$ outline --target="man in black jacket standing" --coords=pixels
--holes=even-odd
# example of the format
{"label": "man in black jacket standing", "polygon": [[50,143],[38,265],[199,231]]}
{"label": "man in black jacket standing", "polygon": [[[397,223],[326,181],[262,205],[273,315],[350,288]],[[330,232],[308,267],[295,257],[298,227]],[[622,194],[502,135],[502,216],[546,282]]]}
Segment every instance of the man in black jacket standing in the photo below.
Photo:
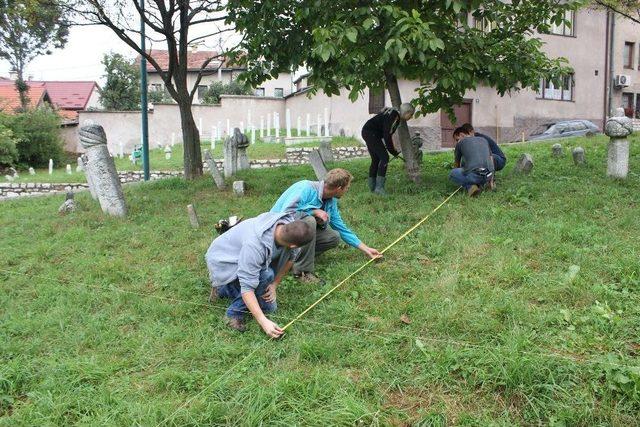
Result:
{"label": "man in black jacket standing", "polygon": [[362,129],[362,136],[365,141],[372,160],[370,165],[368,182],[370,190],[375,193],[381,195],[386,194],[384,189],[389,158],[387,151],[395,157],[400,154],[393,146],[392,136],[398,127],[401,120],[407,121],[412,118],[415,108],[409,103],[403,103],[400,107],[399,111],[393,108],[385,108],[380,112],[366,122]]}

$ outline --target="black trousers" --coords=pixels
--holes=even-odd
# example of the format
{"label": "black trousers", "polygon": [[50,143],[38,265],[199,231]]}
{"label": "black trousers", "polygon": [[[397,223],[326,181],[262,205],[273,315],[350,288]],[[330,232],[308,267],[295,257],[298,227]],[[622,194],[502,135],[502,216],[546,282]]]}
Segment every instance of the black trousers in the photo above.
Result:
{"label": "black trousers", "polygon": [[371,162],[369,170],[369,177],[386,176],[387,168],[389,161],[389,155],[382,139],[373,133],[363,128],[362,132],[362,136],[365,141],[368,150],[371,157]]}

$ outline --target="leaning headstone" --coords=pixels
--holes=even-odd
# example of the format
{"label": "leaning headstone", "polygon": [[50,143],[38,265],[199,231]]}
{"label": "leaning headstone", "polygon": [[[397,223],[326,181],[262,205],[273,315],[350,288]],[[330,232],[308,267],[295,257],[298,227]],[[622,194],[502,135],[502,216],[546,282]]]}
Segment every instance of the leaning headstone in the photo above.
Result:
{"label": "leaning headstone", "polygon": [[227,137],[224,141],[223,145],[224,153],[223,166],[225,179],[226,178],[236,174],[237,169],[238,159],[238,152],[235,138],[231,137]]}
{"label": "leaning headstone", "polygon": [[191,203],[187,207],[190,222],[192,227],[195,228],[199,228],[199,222],[197,214],[195,208]]}
{"label": "leaning headstone", "polygon": [[319,152],[316,148],[309,153],[309,161],[313,169],[318,180],[323,180],[327,173],[327,169]]}
{"label": "leaning headstone", "polygon": [[322,158],[324,163],[333,162],[334,160],[333,153],[331,147],[331,141],[325,140],[324,140],[320,142],[320,145],[318,149],[321,157]]}
{"label": "leaning headstone", "polygon": [[205,160],[208,166],[209,170],[216,185],[218,189],[224,189],[225,185],[224,178],[218,168],[216,163],[211,154],[209,150],[205,150]]}
{"label": "leaning headstone", "polygon": [[563,149],[561,144],[557,143],[552,145],[552,153],[553,157],[562,157],[563,155]]}
{"label": "leaning headstone", "polygon": [[627,177],[629,160],[629,142],[627,137],[633,133],[633,125],[632,120],[624,116],[624,110],[620,108],[616,113],[617,115],[608,119],[605,126],[605,134],[610,137],[610,141],[608,147],[607,175],[614,178],[619,178],[623,179]]}
{"label": "leaning headstone", "polygon": [[235,195],[238,196],[244,196],[245,192],[245,182],[243,181],[234,181],[233,184],[233,190]]}
{"label": "leaning headstone", "polygon": [[107,140],[106,135],[102,126],[93,124],[94,125],[83,126],[79,132],[80,141],[86,152],[87,161],[85,165],[86,174],[93,187],[103,212],[113,216],[125,216],[127,212],[126,205],[119,177],[115,165],[114,161],[107,148]]}
{"label": "leaning headstone", "polygon": [[35,169],[33,167],[29,167],[29,169],[28,170],[30,175],[36,175]]}
{"label": "leaning headstone", "polygon": [[72,212],[76,210],[76,204],[74,198],[74,193],[72,192],[67,192],[66,195],[65,201],[59,208],[58,212],[63,215]]}
{"label": "leaning headstone", "polygon": [[245,170],[250,168],[249,160],[247,153],[247,148],[250,144],[249,138],[238,128],[235,127],[233,137],[235,139],[237,150],[237,170]]}
{"label": "leaning headstone", "polygon": [[91,195],[94,200],[98,200],[98,199],[93,183],[91,175],[87,172],[87,156],[83,154],[82,156],[78,157],[78,167],[82,169],[85,173],[85,175],[89,189]]}
{"label": "leaning headstone", "polygon": [[67,164],[66,167],[66,173],[70,175],[71,173],[72,175],[72,169],[70,164]]}
{"label": "leaning headstone", "polygon": [[529,174],[533,168],[534,165],[532,156],[528,153],[524,153],[519,159],[515,165],[514,172],[520,174]]}
{"label": "leaning headstone", "polygon": [[581,147],[577,147],[572,150],[572,152],[573,160],[575,165],[584,165],[586,162],[584,149]]}

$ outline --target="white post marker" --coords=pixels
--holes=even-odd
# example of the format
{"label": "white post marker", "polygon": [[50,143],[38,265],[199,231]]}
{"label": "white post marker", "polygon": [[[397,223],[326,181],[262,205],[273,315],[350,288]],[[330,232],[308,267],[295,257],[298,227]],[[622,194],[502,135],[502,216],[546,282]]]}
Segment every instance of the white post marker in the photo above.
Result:
{"label": "white post marker", "polygon": [[171,137],[171,146],[173,147],[175,143],[175,132],[172,132]]}
{"label": "white post marker", "polygon": [[260,137],[263,138],[264,138],[264,116],[261,116],[260,119]]}
{"label": "white post marker", "polygon": [[291,118],[290,109],[287,108],[285,114],[286,130],[286,134],[287,138],[291,138]]}
{"label": "white post marker", "polygon": [[247,115],[247,127],[248,129],[251,128],[252,124],[251,110],[248,110]]}
{"label": "white post marker", "polygon": [[255,126],[251,126],[251,143],[254,144],[255,144],[256,140],[256,130]]}
{"label": "white post marker", "polygon": [[198,128],[199,132],[199,136],[202,137],[203,133],[203,123],[202,118],[199,118],[199,124]]}
{"label": "white post marker", "polygon": [[119,149],[118,156],[119,158],[123,158],[124,156],[124,150],[123,143],[121,140],[119,143]]}
{"label": "white post marker", "polygon": [[271,135],[271,115],[270,112],[267,116],[266,133],[267,137],[270,137]]}
{"label": "white post marker", "polygon": [[301,116],[299,114],[297,117],[297,135],[298,137],[302,136],[301,120]]}
{"label": "white post marker", "polygon": [[317,117],[317,136],[322,136],[321,129],[321,114],[318,114]]}
{"label": "white post marker", "polygon": [[66,167],[66,173],[70,175],[72,174],[72,169],[70,164],[67,164]]}
{"label": "white post marker", "polygon": [[230,127],[230,119],[228,119],[226,120],[227,124],[227,136],[229,136],[231,132]]}
{"label": "white post marker", "polygon": [[245,133],[244,123],[241,121],[240,120],[239,126],[241,133]]}
{"label": "white post marker", "polygon": [[212,127],[211,136],[211,149],[212,151],[215,150],[216,141],[217,135],[217,129],[216,127]]}
{"label": "white post marker", "polygon": [[310,136],[310,130],[311,126],[310,124],[311,120],[310,115],[308,112],[306,115],[306,136]]}
{"label": "white post marker", "polygon": [[274,113],[274,120],[275,136],[277,139],[280,135],[280,118],[278,113]]}
{"label": "white post marker", "polygon": [[48,171],[50,175],[53,173],[53,160],[51,159],[49,159],[49,169]]}
{"label": "white post marker", "polygon": [[327,137],[329,136],[329,112],[328,108],[324,108],[324,136]]}
{"label": "white post marker", "polygon": [[218,120],[216,129],[217,131],[217,135],[216,133],[217,138],[215,139],[220,140],[221,140],[222,127],[222,123],[219,121]]}

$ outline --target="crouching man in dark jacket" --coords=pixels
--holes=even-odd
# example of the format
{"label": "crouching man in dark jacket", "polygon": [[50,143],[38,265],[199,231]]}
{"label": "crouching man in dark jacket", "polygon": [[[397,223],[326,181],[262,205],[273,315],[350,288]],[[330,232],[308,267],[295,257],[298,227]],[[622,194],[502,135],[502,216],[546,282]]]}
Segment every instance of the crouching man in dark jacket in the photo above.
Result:
{"label": "crouching man in dark jacket", "polygon": [[214,240],[205,255],[205,259],[210,275],[212,286],[211,300],[218,298],[230,298],[231,302],[226,313],[227,324],[232,328],[242,332],[246,329],[244,316],[247,311],[251,313],[267,335],[274,338],[280,337],[284,333],[277,324],[268,319],[265,314],[276,310],[276,289],[283,277],[287,274],[298,254],[299,248],[312,240],[314,234],[310,226],[304,221],[296,220],[292,214],[282,213],[264,213],[256,217],[246,220],[237,225]]}

